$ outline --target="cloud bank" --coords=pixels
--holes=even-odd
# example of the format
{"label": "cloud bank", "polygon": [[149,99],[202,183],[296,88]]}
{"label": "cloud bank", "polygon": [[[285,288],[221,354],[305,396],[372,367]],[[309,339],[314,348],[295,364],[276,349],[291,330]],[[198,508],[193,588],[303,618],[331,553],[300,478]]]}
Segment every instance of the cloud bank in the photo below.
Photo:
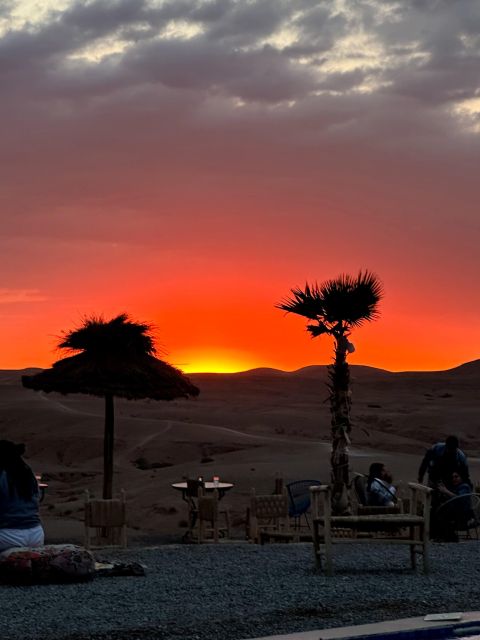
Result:
{"label": "cloud bank", "polygon": [[31,0],[4,3],[0,15],[0,81],[2,250],[6,263],[0,286],[19,290],[50,289],[46,295],[55,299],[68,281],[85,303],[96,304],[95,273],[102,273],[108,290],[120,292],[125,272],[158,273],[159,287],[223,264],[231,275],[248,253],[250,263],[266,264],[266,275],[287,276],[273,266],[287,256],[293,277],[331,270],[327,275],[365,263],[368,256],[402,290],[400,260],[408,275],[422,267],[429,278],[440,272],[448,287],[460,273],[466,292],[473,282],[473,249],[479,235],[476,180],[480,143],[480,5],[473,0],[314,0],[99,0],[91,2],[42,3],[42,11]]}

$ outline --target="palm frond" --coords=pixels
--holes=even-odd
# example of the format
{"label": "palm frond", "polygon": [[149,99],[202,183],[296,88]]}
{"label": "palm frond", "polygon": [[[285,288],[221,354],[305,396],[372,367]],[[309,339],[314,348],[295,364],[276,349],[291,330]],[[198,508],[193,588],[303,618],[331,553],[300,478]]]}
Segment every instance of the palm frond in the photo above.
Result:
{"label": "palm frond", "polygon": [[342,274],[338,278],[326,281],[321,287],[320,291],[324,301],[325,313],[325,318],[329,323],[344,322],[351,327],[360,326],[365,322],[374,320],[379,316],[378,304],[383,296],[383,286],[376,275],[367,271],[360,271],[357,277],[353,277],[347,274]]}
{"label": "palm frond", "polygon": [[380,301],[384,296],[384,290],[383,285],[377,276],[370,272],[366,271],[359,273],[351,293],[352,309],[355,309],[357,315],[353,314],[350,320],[351,326],[359,326],[365,322],[377,319],[380,315],[378,306]]}
{"label": "palm frond", "polygon": [[316,325],[307,325],[307,330],[312,336],[313,337],[317,337],[323,334],[328,333],[331,331],[329,329],[324,323],[320,322]]}
{"label": "palm frond", "polygon": [[290,313],[294,313],[312,320],[322,318],[324,314],[323,299],[317,284],[313,285],[306,283],[304,290],[298,287],[291,289],[292,296],[281,301],[276,307]]}

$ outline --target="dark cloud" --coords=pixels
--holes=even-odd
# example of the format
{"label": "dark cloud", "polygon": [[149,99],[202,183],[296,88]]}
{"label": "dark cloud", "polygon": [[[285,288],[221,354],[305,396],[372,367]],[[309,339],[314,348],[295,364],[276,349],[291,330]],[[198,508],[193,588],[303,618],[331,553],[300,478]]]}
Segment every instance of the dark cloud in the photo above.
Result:
{"label": "dark cloud", "polygon": [[[474,163],[479,149],[478,134],[469,133],[451,110],[460,101],[473,97],[479,86],[478,47],[473,46],[480,15],[476,2],[391,2],[372,0],[338,6],[331,2],[273,0],[241,1],[178,0],[156,4],[142,0],[99,1],[90,3],[76,2],[65,11],[51,13],[44,21],[6,32],[0,39],[1,90],[0,119],[2,130],[0,203],[7,218],[5,233],[61,236],[72,229],[76,237],[113,233],[117,238],[146,236],[140,220],[168,220],[174,210],[188,227],[191,189],[205,210],[214,201],[230,219],[250,207],[248,203],[265,200],[265,212],[292,198],[339,204],[348,181],[357,186],[381,184],[382,202],[388,200],[388,190],[399,200],[407,185],[455,176],[457,200],[470,197],[475,179]],[[122,45],[101,57],[85,59],[85,52],[115,43]],[[126,212],[112,230],[110,216],[118,210]],[[307,207],[300,214],[310,221],[314,213]],[[247,226],[256,216],[243,213]],[[416,215],[401,206],[402,216]]]}

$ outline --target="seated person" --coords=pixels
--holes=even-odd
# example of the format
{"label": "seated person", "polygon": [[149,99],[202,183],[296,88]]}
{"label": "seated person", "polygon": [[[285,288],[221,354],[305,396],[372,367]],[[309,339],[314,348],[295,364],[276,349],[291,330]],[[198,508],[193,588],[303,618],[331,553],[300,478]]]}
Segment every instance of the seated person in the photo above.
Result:
{"label": "seated person", "polygon": [[[464,525],[473,518],[470,496],[472,490],[470,485],[466,478],[462,476],[460,470],[452,473],[448,486],[442,483],[438,484],[438,491],[440,495],[440,504],[445,504],[443,508],[444,516],[458,524]],[[459,499],[446,504],[450,500],[464,495],[464,499]]]}
{"label": "seated person", "polygon": [[383,463],[372,463],[369,470],[367,486],[367,497],[369,506],[379,506],[394,507],[397,501],[396,489],[392,484],[392,476]]}
{"label": "seated person", "polygon": [[4,440],[0,440],[0,551],[15,547],[29,546],[36,547],[44,544],[44,533],[39,514],[39,488],[34,474],[29,466],[22,457],[26,447],[22,444],[17,444]]}

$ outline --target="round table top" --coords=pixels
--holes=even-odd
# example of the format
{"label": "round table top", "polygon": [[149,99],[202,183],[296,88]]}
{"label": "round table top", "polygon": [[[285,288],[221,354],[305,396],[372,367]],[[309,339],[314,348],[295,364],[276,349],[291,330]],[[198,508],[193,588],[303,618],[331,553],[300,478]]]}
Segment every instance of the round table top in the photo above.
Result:
{"label": "round table top", "polygon": [[[219,482],[215,484],[213,481],[206,481],[203,483],[205,491],[208,491],[216,489],[224,491],[230,489],[234,486],[233,483]],[[176,489],[181,490],[187,490],[187,482],[179,482],[177,483],[173,483],[171,486]]]}
{"label": "round table top", "polygon": [[39,488],[43,488],[43,489],[48,487],[48,484],[42,481],[42,477],[41,474],[35,474],[35,477],[37,481]]}

